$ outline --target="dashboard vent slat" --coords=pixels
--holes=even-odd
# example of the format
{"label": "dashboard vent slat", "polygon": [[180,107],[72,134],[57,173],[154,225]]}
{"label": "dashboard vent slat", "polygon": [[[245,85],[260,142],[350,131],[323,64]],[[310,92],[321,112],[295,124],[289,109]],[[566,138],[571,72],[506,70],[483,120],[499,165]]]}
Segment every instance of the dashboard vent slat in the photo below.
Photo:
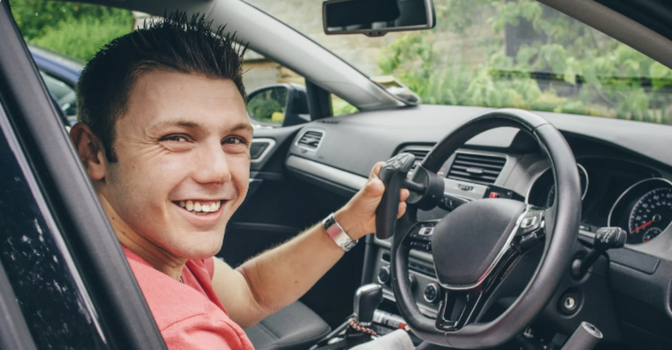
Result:
{"label": "dashboard vent slat", "polygon": [[407,146],[398,153],[409,153],[415,155],[415,160],[413,165],[411,169],[408,174],[409,177],[411,177],[417,166],[421,164],[431,149],[431,146],[417,145],[410,145],[412,146]]}
{"label": "dashboard vent slat", "polygon": [[494,183],[506,163],[506,158],[496,156],[484,155],[457,153],[448,174],[448,178],[458,180],[488,185]]}
{"label": "dashboard vent slat", "polygon": [[297,142],[297,145],[312,149],[317,149],[322,139],[324,133],[319,131],[311,130],[306,130]]}
{"label": "dashboard vent slat", "polygon": [[404,153],[410,153],[414,155],[416,159],[414,161],[418,164],[422,162],[428,153],[430,151],[426,150],[412,149],[406,149],[408,150],[403,150]]}

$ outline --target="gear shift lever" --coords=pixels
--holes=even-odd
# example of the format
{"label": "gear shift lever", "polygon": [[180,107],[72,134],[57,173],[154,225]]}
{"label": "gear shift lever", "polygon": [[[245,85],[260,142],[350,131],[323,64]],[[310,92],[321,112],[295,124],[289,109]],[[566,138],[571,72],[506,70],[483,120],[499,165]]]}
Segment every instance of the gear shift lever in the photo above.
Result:
{"label": "gear shift lever", "polygon": [[353,310],[354,309],[355,318],[361,325],[366,327],[372,324],[374,312],[383,300],[382,287],[378,284],[368,284],[359,287],[355,293]]}

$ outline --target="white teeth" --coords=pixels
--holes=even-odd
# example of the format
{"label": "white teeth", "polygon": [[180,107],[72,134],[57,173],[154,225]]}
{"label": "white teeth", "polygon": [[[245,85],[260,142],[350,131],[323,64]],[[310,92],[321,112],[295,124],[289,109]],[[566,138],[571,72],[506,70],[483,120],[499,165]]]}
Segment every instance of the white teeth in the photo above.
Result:
{"label": "white teeth", "polygon": [[200,213],[209,213],[218,211],[221,205],[221,201],[208,201],[209,204],[204,204],[197,201],[188,200],[186,201],[180,201],[179,204],[182,207],[191,212]]}

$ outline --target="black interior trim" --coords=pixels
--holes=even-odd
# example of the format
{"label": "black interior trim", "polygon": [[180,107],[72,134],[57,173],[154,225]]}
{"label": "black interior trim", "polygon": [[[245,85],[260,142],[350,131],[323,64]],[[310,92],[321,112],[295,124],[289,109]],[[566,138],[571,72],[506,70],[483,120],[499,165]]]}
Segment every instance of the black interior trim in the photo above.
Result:
{"label": "black interior trim", "polygon": [[596,0],[597,2],[630,18],[669,39],[672,39],[672,27],[669,25],[672,21],[672,9],[662,1],[650,0]]}
{"label": "black interior trim", "polygon": [[308,95],[308,103],[311,116],[311,120],[316,120],[331,117],[333,114],[330,96],[330,93],[312,82],[308,79],[305,79],[306,87]]}

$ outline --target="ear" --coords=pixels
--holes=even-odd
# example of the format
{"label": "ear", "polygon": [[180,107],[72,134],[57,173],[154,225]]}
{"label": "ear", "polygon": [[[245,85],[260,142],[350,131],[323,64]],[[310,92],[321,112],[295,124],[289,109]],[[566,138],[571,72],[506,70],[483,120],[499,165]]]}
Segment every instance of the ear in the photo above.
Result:
{"label": "ear", "polygon": [[89,178],[95,181],[99,181],[105,179],[107,161],[102,143],[98,137],[94,135],[89,126],[83,123],[77,123],[70,131],[70,136]]}

